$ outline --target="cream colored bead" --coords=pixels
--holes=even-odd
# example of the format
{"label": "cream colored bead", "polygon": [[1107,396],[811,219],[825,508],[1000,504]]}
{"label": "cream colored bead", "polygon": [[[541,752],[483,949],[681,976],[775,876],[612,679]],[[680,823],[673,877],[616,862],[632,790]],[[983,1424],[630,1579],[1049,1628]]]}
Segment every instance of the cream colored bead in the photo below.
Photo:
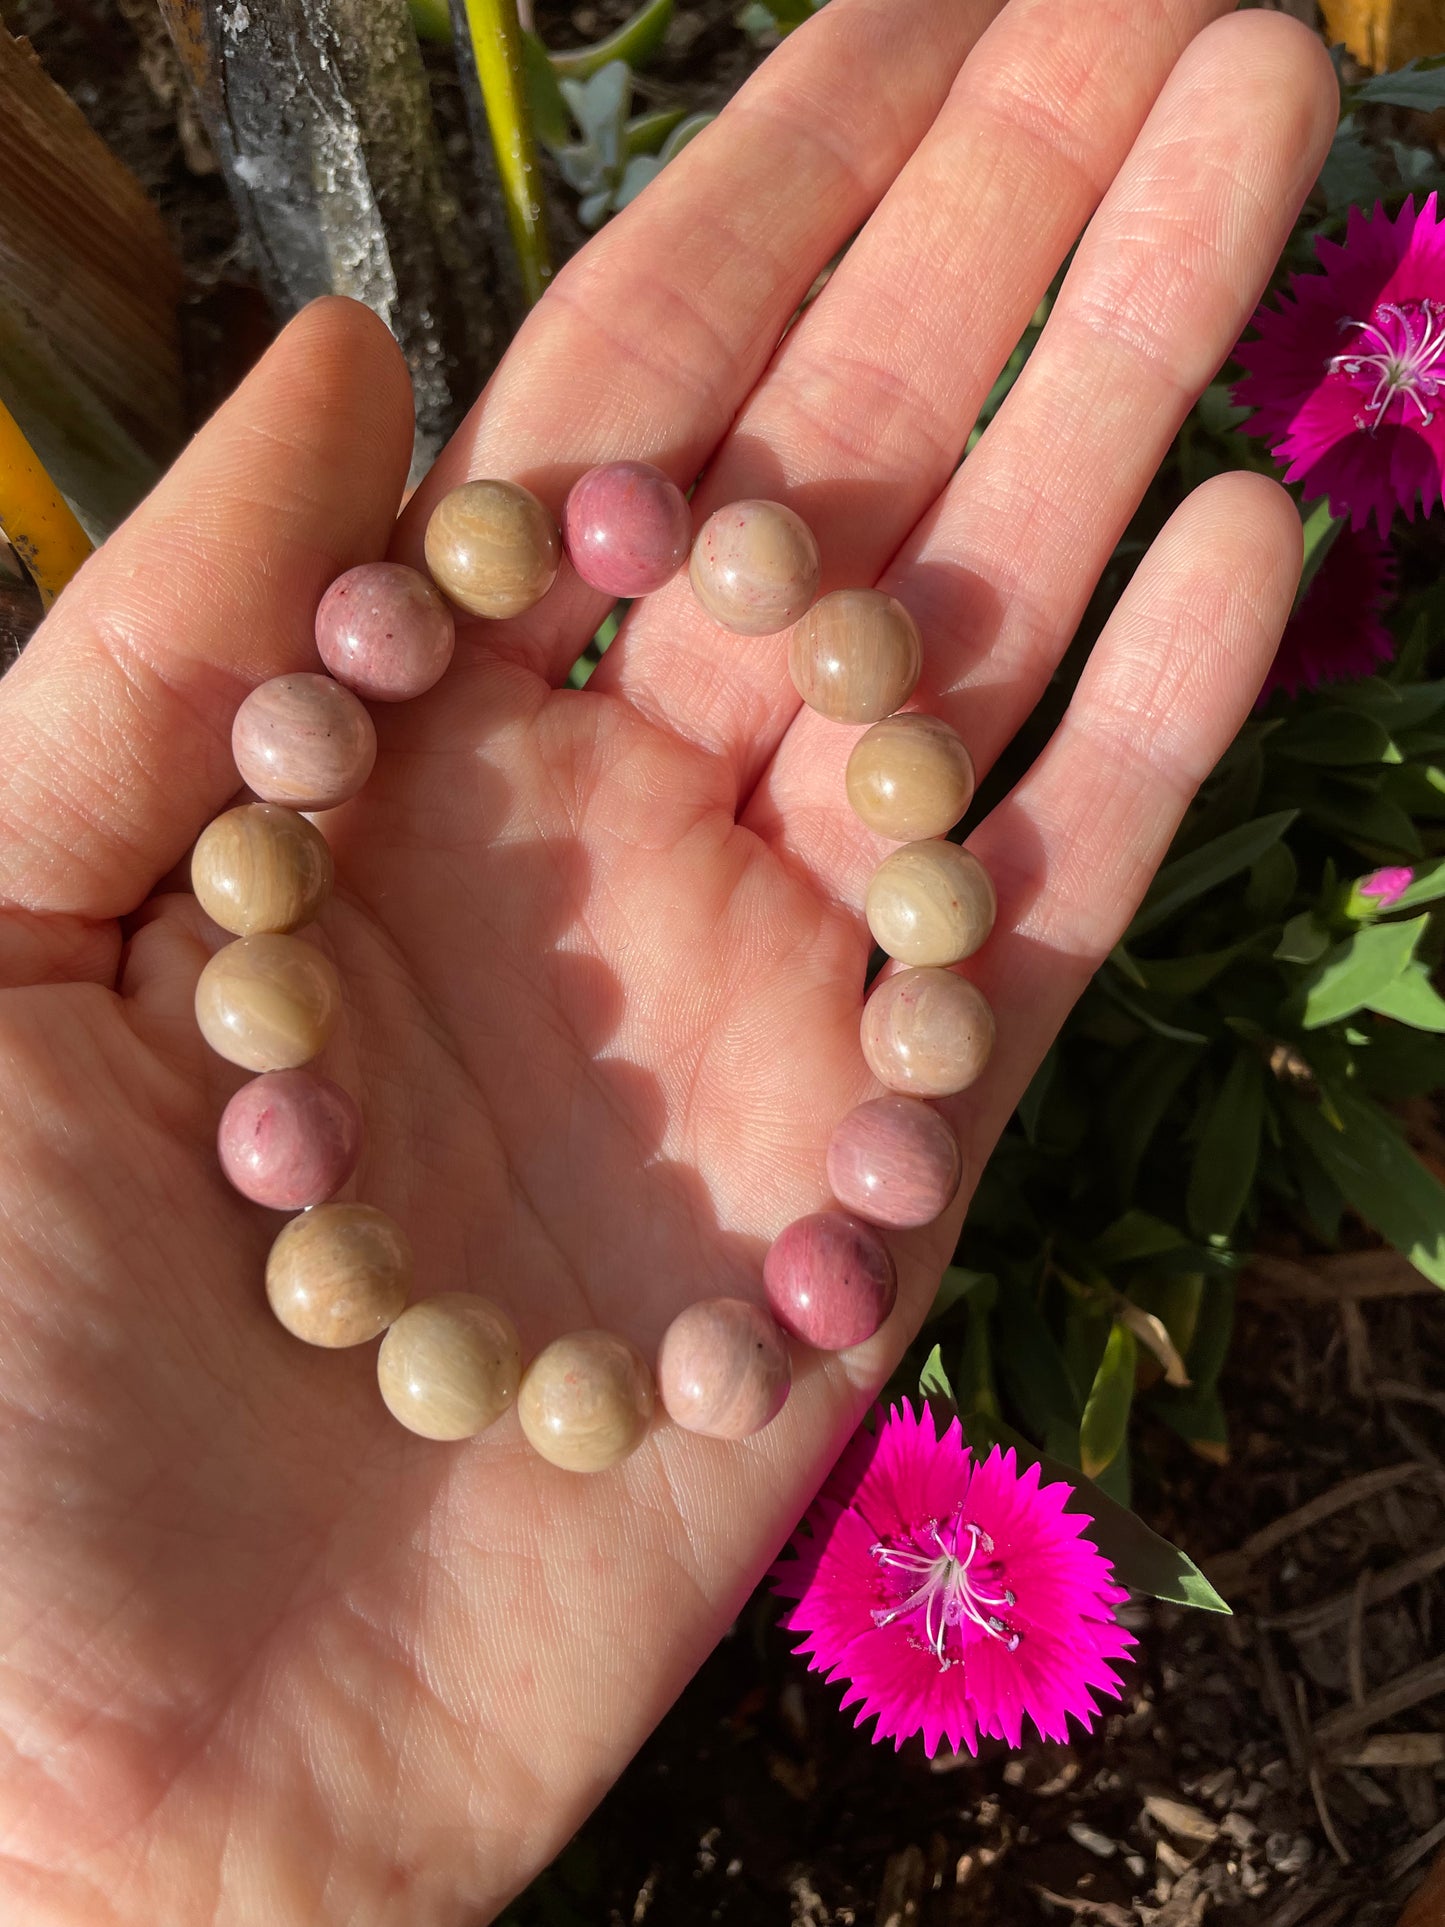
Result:
{"label": "cream colored bead", "polygon": [[277,1319],[290,1333],[310,1344],[330,1348],[350,1347],[376,1337],[403,1311],[413,1273],[411,1246],[401,1227],[384,1212],[362,1203],[323,1204],[288,1222],[273,1244],[266,1265],[266,1296]]}
{"label": "cream colored bead", "polygon": [[906,964],[946,966],[961,961],[979,949],[991,932],[996,916],[996,896],[986,868],[971,853],[945,840],[910,842],[886,857],[873,875],[866,893],[865,914],[875,941],[892,957]]}
{"label": "cream colored bead", "polygon": [[617,1334],[593,1330],[570,1333],[552,1342],[535,1358],[523,1377],[517,1406],[523,1430],[536,1452],[553,1464],[571,1471],[592,1472],[607,1469],[627,1457],[647,1434],[655,1398],[651,1371],[637,1350]]}
{"label": "cream colored bead", "polygon": [[239,936],[289,933],[315,918],[329,895],[334,873],[330,850],[322,833],[302,816],[280,806],[262,803],[239,806],[214,819],[197,841],[191,864],[191,885],[203,911],[221,927]]}
{"label": "cream colored bead", "polygon": [[213,956],[200,974],[195,996],[196,1020],[208,1044],[222,1057],[245,1068],[260,1072],[297,1068],[314,1058],[328,1041],[341,1011],[342,997],[339,976],[325,955],[298,937],[283,935],[262,935],[236,940]]}
{"label": "cream colored bead", "polygon": [[921,713],[901,713],[877,722],[860,737],[849,756],[845,780],[849,804],[863,823],[880,834],[898,841],[942,836],[962,819],[974,795],[975,779],[971,756],[955,731],[941,719]]}
{"label": "cream colored bead", "polygon": [[521,1372],[521,1344],[514,1324],[502,1309],[482,1296],[464,1293],[443,1293],[410,1306],[390,1325],[379,1350],[377,1366],[380,1395],[394,1417],[410,1431],[432,1440],[456,1440],[471,1437],[492,1425],[516,1400]]}
{"label": "cream colored bead", "polygon": [[879,980],[865,1005],[861,1027],[862,1051],[871,1071],[887,1089],[926,1099],[956,1094],[972,1084],[984,1070],[993,1047],[996,1027],[988,1002],[972,983],[948,969],[926,967],[904,969]]}
{"label": "cream colored bead", "polygon": [[477,479],[457,486],[444,495],[430,516],[424,540],[427,565],[437,585],[453,603],[470,613],[494,620],[521,616],[550,590],[560,567],[561,539],[554,520],[538,498],[519,484],[497,479]]}

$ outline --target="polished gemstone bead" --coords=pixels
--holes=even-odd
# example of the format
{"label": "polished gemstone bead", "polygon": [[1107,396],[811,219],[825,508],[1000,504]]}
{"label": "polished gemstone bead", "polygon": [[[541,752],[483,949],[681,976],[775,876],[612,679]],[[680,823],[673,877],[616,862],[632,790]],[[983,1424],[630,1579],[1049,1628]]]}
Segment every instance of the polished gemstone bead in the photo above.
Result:
{"label": "polished gemstone bead", "polygon": [[219,1125],[218,1148],[221,1166],[230,1183],[246,1198],[275,1210],[298,1211],[318,1204],[333,1196],[354,1172],[362,1141],[362,1117],[353,1099],[333,1081],[307,1070],[286,1070],[260,1075],[241,1087],[224,1109]]}
{"label": "polished gemstone bead", "polygon": [[864,1342],[884,1324],[896,1299],[896,1273],[892,1255],[876,1229],[851,1214],[828,1211],[809,1215],[788,1226],[773,1243],[764,1259],[764,1284],[774,1315],[785,1330],[822,1351],[839,1351]]}
{"label": "polished gemstone bead", "polygon": [[892,1095],[867,1101],[848,1113],[836,1128],[827,1150],[827,1175],[835,1197],[848,1210],[873,1223],[897,1229],[917,1228],[931,1223],[945,1211],[957,1193],[961,1177],[961,1155],[957,1140],[947,1121],[933,1108],[915,1098]]}
{"label": "polished gemstone bead", "polygon": [[976,778],[971,757],[956,732],[940,719],[918,712],[890,716],[869,728],[853,747],[846,770],[846,792],[852,809],[866,826],[895,841],[942,836],[960,821],[972,800]]}
{"label": "polished gemstone bead", "polygon": [[786,1399],[792,1377],[787,1343],[774,1321],[758,1306],[739,1299],[715,1298],[700,1301],[683,1310],[666,1330],[659,1350],[657,1370],[659,1396],[670,1417],[682,1428],[716,1438],[738,1439],[760,1431],[779,1413]]}
{"label": "polished gemstone bead", "polygon": [[263,800],[301,810],[321,810],[336,806],[358,793],[370,774],[376,758],[376,735],[370,716],[356,696],[326,675],[302,673],[276,677],[255,688],[237,710],[232,733],[232,753],[243,781]]}
{"label": "polished gemstone bead", "polygon": [[656,591],[672,578],[687,559],[692,533],[691,513],[684,493],[658,468],[639,461],[617,461],[588,470],[572,488],[563,507],[563,529],[566,547],[576,573],[591,586],[610,596],[634,598]]}
{"label": "polished gemstone bead", "polygon": [[515,1402],[521,1374],[521,1345],[515,1326],[503,1310],[486,1298],[469,1293],[444,1293],[411,1305],[389,1326],[378,1352],[377,1371],[381,1396],[394,1417],[409,1430],[434,1441],[470,1438],[493,1424]]}
{"label": "polished gemstone bead", "polygon": [[329,1348],[351,1347],[377,1336],[402,1312],[411,1285],[412,1249],[402,1228],[384,1212],[365,1204],[330,1202],[291,1220],[274,1241],[266,1264],[266,1293],[274,1314],[285,1329],[306,1343]]}
{"label": "polished gemstone bead", "polygon": [[648,1430],[654,1407],[654,1390],[650,1369],[636,1349],[618,1334],[586,1329],[559,1337],[538,1354],[523,1376],[517,1407],[525,1436],[541,1456],[559,1467],[576,1472],[595,1472],[615,1465],[637,1448]]}
{"label": "polished gemstone bead", "polygon": [[922,648],[918,627],[902,604],[878,590],[842,589],[821,598],[795,625],[789,644],[789,668],[794,685],[805,703],[830,719],[851,724],[872,723],[892,714],[914,693],[921,672]]}
{"label": "polished gemstone bead", "polygon": [[909,965],[947,965],[961,961],[977,951],[992,930],[996,914],[996,896],[988,872],[974,855],[953,843],[935,839],[909,843],[889,854],[875,871],[866,892],[865,913],[872,936],[888,955]]}
{"label": "polished gemstone bead", "polygon": [[551,515],[531,491],[513,482],[480,478],[449,490],[431,514],[425,534],[426,562],[434,580],[451,601],[472,614],[492,619],[516,617],[530,609],[552,588],[561,560],[561,538]]}
{"label": "polished gemstone bead", "polygon": [[217,924],[235,935],[286,934],[313,919],[329,896],[335,871],[325,836],[305,818],[278,805],[262,803],[239,806],[216,818],[199,837],[191,862],[191,884],[201,908]]}
{"label": "polished gemstone bead", "polygon": [[922,1097],[939,1097],[963,1091],[977,1079],[987,1063],[994,1041],[994,1017],[982,994],[964,978],[945,968],[908,968],[880,980],[865,1005],[861,1028],[862,1051],[872,1073],[890,1090]]}
{"label": "polished gemstone bead", "polygon": [[691,551],[690,578],[695,597],[712,618],[731,632],[746,635],[773,635],[795,622],[807,609],[817,591],[821,563],[815,537],[800,517],[781,503],[746,499],[718,509],[704,524]]}
{"label": "polished gemstone bead", "polygon": [[399,701],[414,698],[435,686],[448,667],[454,651],[455,625],[451,608],[434,584],[418,571],[393,562],[373,562],[355,567],[334,580],[317,610],[315,632],[318,651],[325,667],[337,680],[368,701]]}
{"label": "polished gemstone bead", "polygon": [[196,1020],[209,1046],[229,1061],[253,1071],[265,1072],[298,1067],[317,1055],[329,1039],[341,1009],[341,985],[330,961],[302,938],[280,935],[263,935],[233,941],[214,955],[201,972],[195,995]]}

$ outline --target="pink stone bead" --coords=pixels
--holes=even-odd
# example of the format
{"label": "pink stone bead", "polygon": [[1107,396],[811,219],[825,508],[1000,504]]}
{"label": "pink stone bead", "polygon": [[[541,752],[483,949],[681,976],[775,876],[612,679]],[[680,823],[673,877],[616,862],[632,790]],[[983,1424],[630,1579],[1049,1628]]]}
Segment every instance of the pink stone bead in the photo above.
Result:
{"label": "pink stone bead", "polygon": [[827,1152],[827,1174],[834,1195],[844,1207],[873,1223],[899,1229],[920,1227],[931,1223],[945,1211],[955,1196],[961,1179],[961,1153],[953,1132],[942,1115],[920,1100],[902,1096],[890,1096],[867,1101],[848,1113],[835,1130]]}
{"label": "pink stone bead", "polygon": [[691,512],[683,492],[657,467],[638,461],[619,461],[592,468],[572,487],[563,509],[563,536],[574,568],[583,581],[607,595],[635,598],[659,589],[676,574],[689,554],[692,532]]}
{"label": "pink stone bead", "polygon": [[230,1183],[245,1197],[274,1210],[305,1210],[334,1196],[354,1170],[361,1148],[362,1122],[359,1109],[348,1093],[332,1081],[308,1070],[287,1070],[259,1075],[241,1088],[226,1106],[219,1124],[218,1147],[221,1166]]}
{"label": "pink stone bead", "polygon": [[242,779],[262,800],[302,811],[325,810],[346,801],[362,788],[375,762],[377,743],[372,719],[356,696],[326,675],[302,673],[275,677],[254,689],[237,710],[232,733],[232,751]]}
{"label": "pink stone bead", "polygon": [[739,1299],[717,1298],[697,1302],[681,1312],[664,1333],[657,1360],[658,1389],[667,1413],[684,1429],[715,1438],[738,1439],[762,1430],[781,1410],[791,1385],[791,1365],[787,1345],[776,1324],[760,1307]]}
{"label": "pink stone bead", "polygon": [[894,1259],[876,1229],[858,1218],[841,1212],[820,1212],[795,1221],[775,1240],[764,1260],[764,1284],[773,1313],[784,1329],[820,1350],[839,1351],[864,1342],[882,1326],[897,1298]]}
{"label": "pink stone bead", "polygon": [[326,668],[340,682],[366,700],[401,701],[417,697],[435,685],[447,669],[454,651],[455,625],[450,605],[430,580],[417,571],[395,562],[373,562],[351,569],[331,583],[318,608],[315,629],[318,652]]}

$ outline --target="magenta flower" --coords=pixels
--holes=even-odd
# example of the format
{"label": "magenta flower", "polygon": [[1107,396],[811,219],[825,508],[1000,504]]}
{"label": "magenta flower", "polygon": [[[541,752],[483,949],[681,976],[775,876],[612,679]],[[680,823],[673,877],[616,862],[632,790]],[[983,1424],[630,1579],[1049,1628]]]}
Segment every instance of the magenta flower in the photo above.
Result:
{"label": "magenta flower", "polygon": [[1370,530],[1344,529],[1339,532],[1285,630],[1261,691],[1261,706],[1279,688],[1293,695],[1300,690],[1366,677],[1394,656],[1394,642],[1381,617],[1395,592],[1396,570],[1392,551]]}
{"label": "magenta flower", "polygon": [[956,1418],[940,1438],[928,1407],[916,1414],[906,1402],[891,1409],[875,1434],[856,1434],[807,1516],[790,1558],[773,1568],[774,1590],[797,1602],[785,1615],[784,1626],[807,1635],[798,1647],[813,1669],[850,1683],[841,1706],[862,1702],[854,1725],[876,1715],[875,1741],[902,1742],[920,1731],[930,1757],[942,1741],[975,1754],[980,1735],[1019,1745],[1026,1716],[1044,1738],[1066,1739],[1070,1714],[1088,1728],[1099,1711],[1092,1692],[1118,1696],[1121,1683],[1111,1664],[1135,1643],[1113,1612],[1125,1597],[1105,1556],[1082,1534],[1088,1516],[1063,1510],[1074,1489],[1063,1483],[1043,1485],[1037,1464],[1019,1472],[1013,1450],[973,1457]]}
{"label": "magenta flower", "polygon": [[1323,274],[1294,275],[1274,310],[1263,306],[1253,318],[1258,337],[1234,351],[1249,374],[1235,387],[1236,400],[1256,410],[1250,427],[1287,466],[1285,480],[1301,482],[1307,499],[1328,495],[1332,513],[1360,529],[1372,516],[1383,536],[1397,506],[1412,520],[1418,496],[1428,516],[1441,495],[1445,470],[1445,416],[1438,403],[1445,380],[1445,232],[1433,193],[1417,214],[1411,198],[1392,221],[1378,203],[1371,218],[1351,208],[1344,242],[1317,239],[1316,250]]}
{"label": "magenta flower", "polygon": [[1414,880],[1414,870],[1407,866],[1389,866],[1377,870],[1359,881],[1357,891],[1360,896],[1377,900],[1382,909],[1390,909],[1401,899]]}

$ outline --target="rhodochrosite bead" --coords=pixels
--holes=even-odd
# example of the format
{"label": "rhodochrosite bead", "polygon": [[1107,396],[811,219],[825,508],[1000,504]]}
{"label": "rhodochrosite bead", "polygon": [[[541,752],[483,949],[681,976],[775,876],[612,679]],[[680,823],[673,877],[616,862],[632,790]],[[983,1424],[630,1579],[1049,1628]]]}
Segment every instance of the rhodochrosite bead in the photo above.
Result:
{"label": "rhodochrosite bead", "polygon": [[764,1284],[775,1316],[784,1329],[820,1350],[837,1351],[862,1343],[882,1326],[896,1299],[896,1272],[892,1256],[876,1229],[858,1218],[841,1212],[820,1212],[794,1222],[773,1242],[764,1261]]}
{"label": "rhodochrosite bead", "polygon": [[552,1342],[533,1360],[522,1380],[517,1406],[524,1434],[541,1457],[564,1469],[580,1472],[602,1471],[628,1457],[645,1436],[654,1410],[654,1390],[649,1367],[633,1346],[616,1334],[589,1330],[568,1334]]}
{"label": "rhodochrosite bead", "polygon": [[688,556],[692,530],[690,508],[681,490],[660,469],[640,461],[619,461],[592,468],[576,482],[565,501],[562,522],[566,548],[576,572],[585,583],[610,596],[636,598],[659,589],[676,574]]}
{"label": "rhodochrosite bead", "polygon": [[335,872],[329,846],[318,829],[292,810],[265,803],[239,806],[216,818],[199,837],[191,862],[191,883],[200,906],[217,924],[236,935],[287,934],[314,918],[329,896]]}
{"label": "rhodochrosite bead", "polygon": [[718,1298],[697,1302],[679,1314],[665,1332],[657,1359],[658,1391],[667,1413],[682,1428],[716,1438],[737,1439],[763,1429],[782,1410],[792,1378],[787,1344],[774,1321],[756,1305],[738,1299]]}
{"label": "rhodochrosite bead", "polygon": [[273,1313],[286,1329],[304,1342],[327,1348],[349,1347],[377,1336],[402,1312],[411,1283],[412,1251],[405,1232],[389,1215],[367,1204],[323,1204],[288,1222],[274,1242],[266,1265],[266,1291]]}
{"label": "rhodochrosite bead", "polygon": [[696,599],[715,620],[733,633],[765,636],[785,629],[806,611],[817,589],[821,562],[815,538],[800,517],[780,503],[747,499],[726,505],[707,518],[693,546],[689,575]]}
{"label": "rhodochrosite bead", "polygon": [[218,1156],[227,1179],[243,1196],[272,1209],[298,1211],[318,1204],[333,1196],[354,1170],[361,1148],[362,1122],[358,1106],[340,1086],[312,1071],[286,1070],[255,1077],[236,1093],[223,1111],[218,1132]]}
{"label": "rhodochrosite bead", "polygon": [[326,675],[304,673],[275,677],[254,689],[237,710],[232,733],[232,751],[242,779],[262,800],[300,810],[323,810],[346,801],[360,790],[374,766],[377,744],[371,717],[356,696]]}
{"label": "rhodochrosite bead", "polygon": [[479,478],[448,491],[432,513],[425,534],[426,561],[433,578],[452,602],[475,615],[497,620],[521,615],[540,601],[555,581],[561,558],[561,537],[550,514],[534,494],[514,482]]}
{"label": "rhodochrosite bead", "polygon": [[377,1361],[378,1384],[385,1404],[402,1425],[421,1436],[438,1441],[469,1438],[490,1426],[515,1402],[521,1373],[521,1346],[515,1326],[501,1308],[479,1295],[446,1292],[402,1310],[383,1338]]}
{"label": "rhodochrosite bead", "polygon": [[894,1095],[867,1101],[846,1115],[835,1130],[827,1150],[827,1175],[835,1197],[846,1208],[873,1223],[897,1229],[922,1227],[934,1221],[952,1202],[961,1178],[961,1154],[954,1133],[938,1112],[917,1099]]}
{"label": "rhodochrosite bead", "polygon": [[901,603],[877,590],[843,589],[823,597],[796,623],[789,645],[789,669],[795,687],[805,703],[832,720],[853,724],[874,722],[895,712],[914,692],[922,670],[922,643],[916,623]]}
{"label": "rhodochrosite bead", "polygon": [[197,1020],[205,1040],[220,1056],[247,1069],[262,1072],[296,1068],[316,1056],[328,1040],[341,1009],[341,985],[334,967],[320,952],[299,938],[281,935],[265,935],[236,940],[212,957],[201,973],[194,998]]}
{"label": "rhodochrosite bead", "polygon": [[874,939],[891,957],[910,965],[949,965],[971,956],[988,937],[996,917],[996,895],[986,869],[971,853],[945,840],[911,842],[887,856],[873,875],[866,892],[865,915]]}
{"label": "rhodochrosite bead", "polygon": [[890,716],[869,728],[853,747],[846,769],[846,790],[850,806],[866,826],[895,841],[942,836],[962,819],[974,795],[975,777],[971,756],[955,731],[940,719],[917,712]]}
{"label": "rhodochrosite bead", "polygon": [[434,686],[447,669],[454,651],[455,627],[451,609],[435,585],[418,571],[394,562],[372,562],[351,569],[331,583],[318,608],[314,632],[321,661],[336,679],[367,700],[398,701],[415,698]]}
{"label": "rhodochrosite bead", "polygon": [[994,1042],[994,1019],[986,1000],[972,984],[948,969],[908,968],[879,981],[865,1005],[861,1028],[863,1054],[874,1075],[890,1090],[922,1097],[940,1097],[960,1092],[972,1084],[984,1069]]}

